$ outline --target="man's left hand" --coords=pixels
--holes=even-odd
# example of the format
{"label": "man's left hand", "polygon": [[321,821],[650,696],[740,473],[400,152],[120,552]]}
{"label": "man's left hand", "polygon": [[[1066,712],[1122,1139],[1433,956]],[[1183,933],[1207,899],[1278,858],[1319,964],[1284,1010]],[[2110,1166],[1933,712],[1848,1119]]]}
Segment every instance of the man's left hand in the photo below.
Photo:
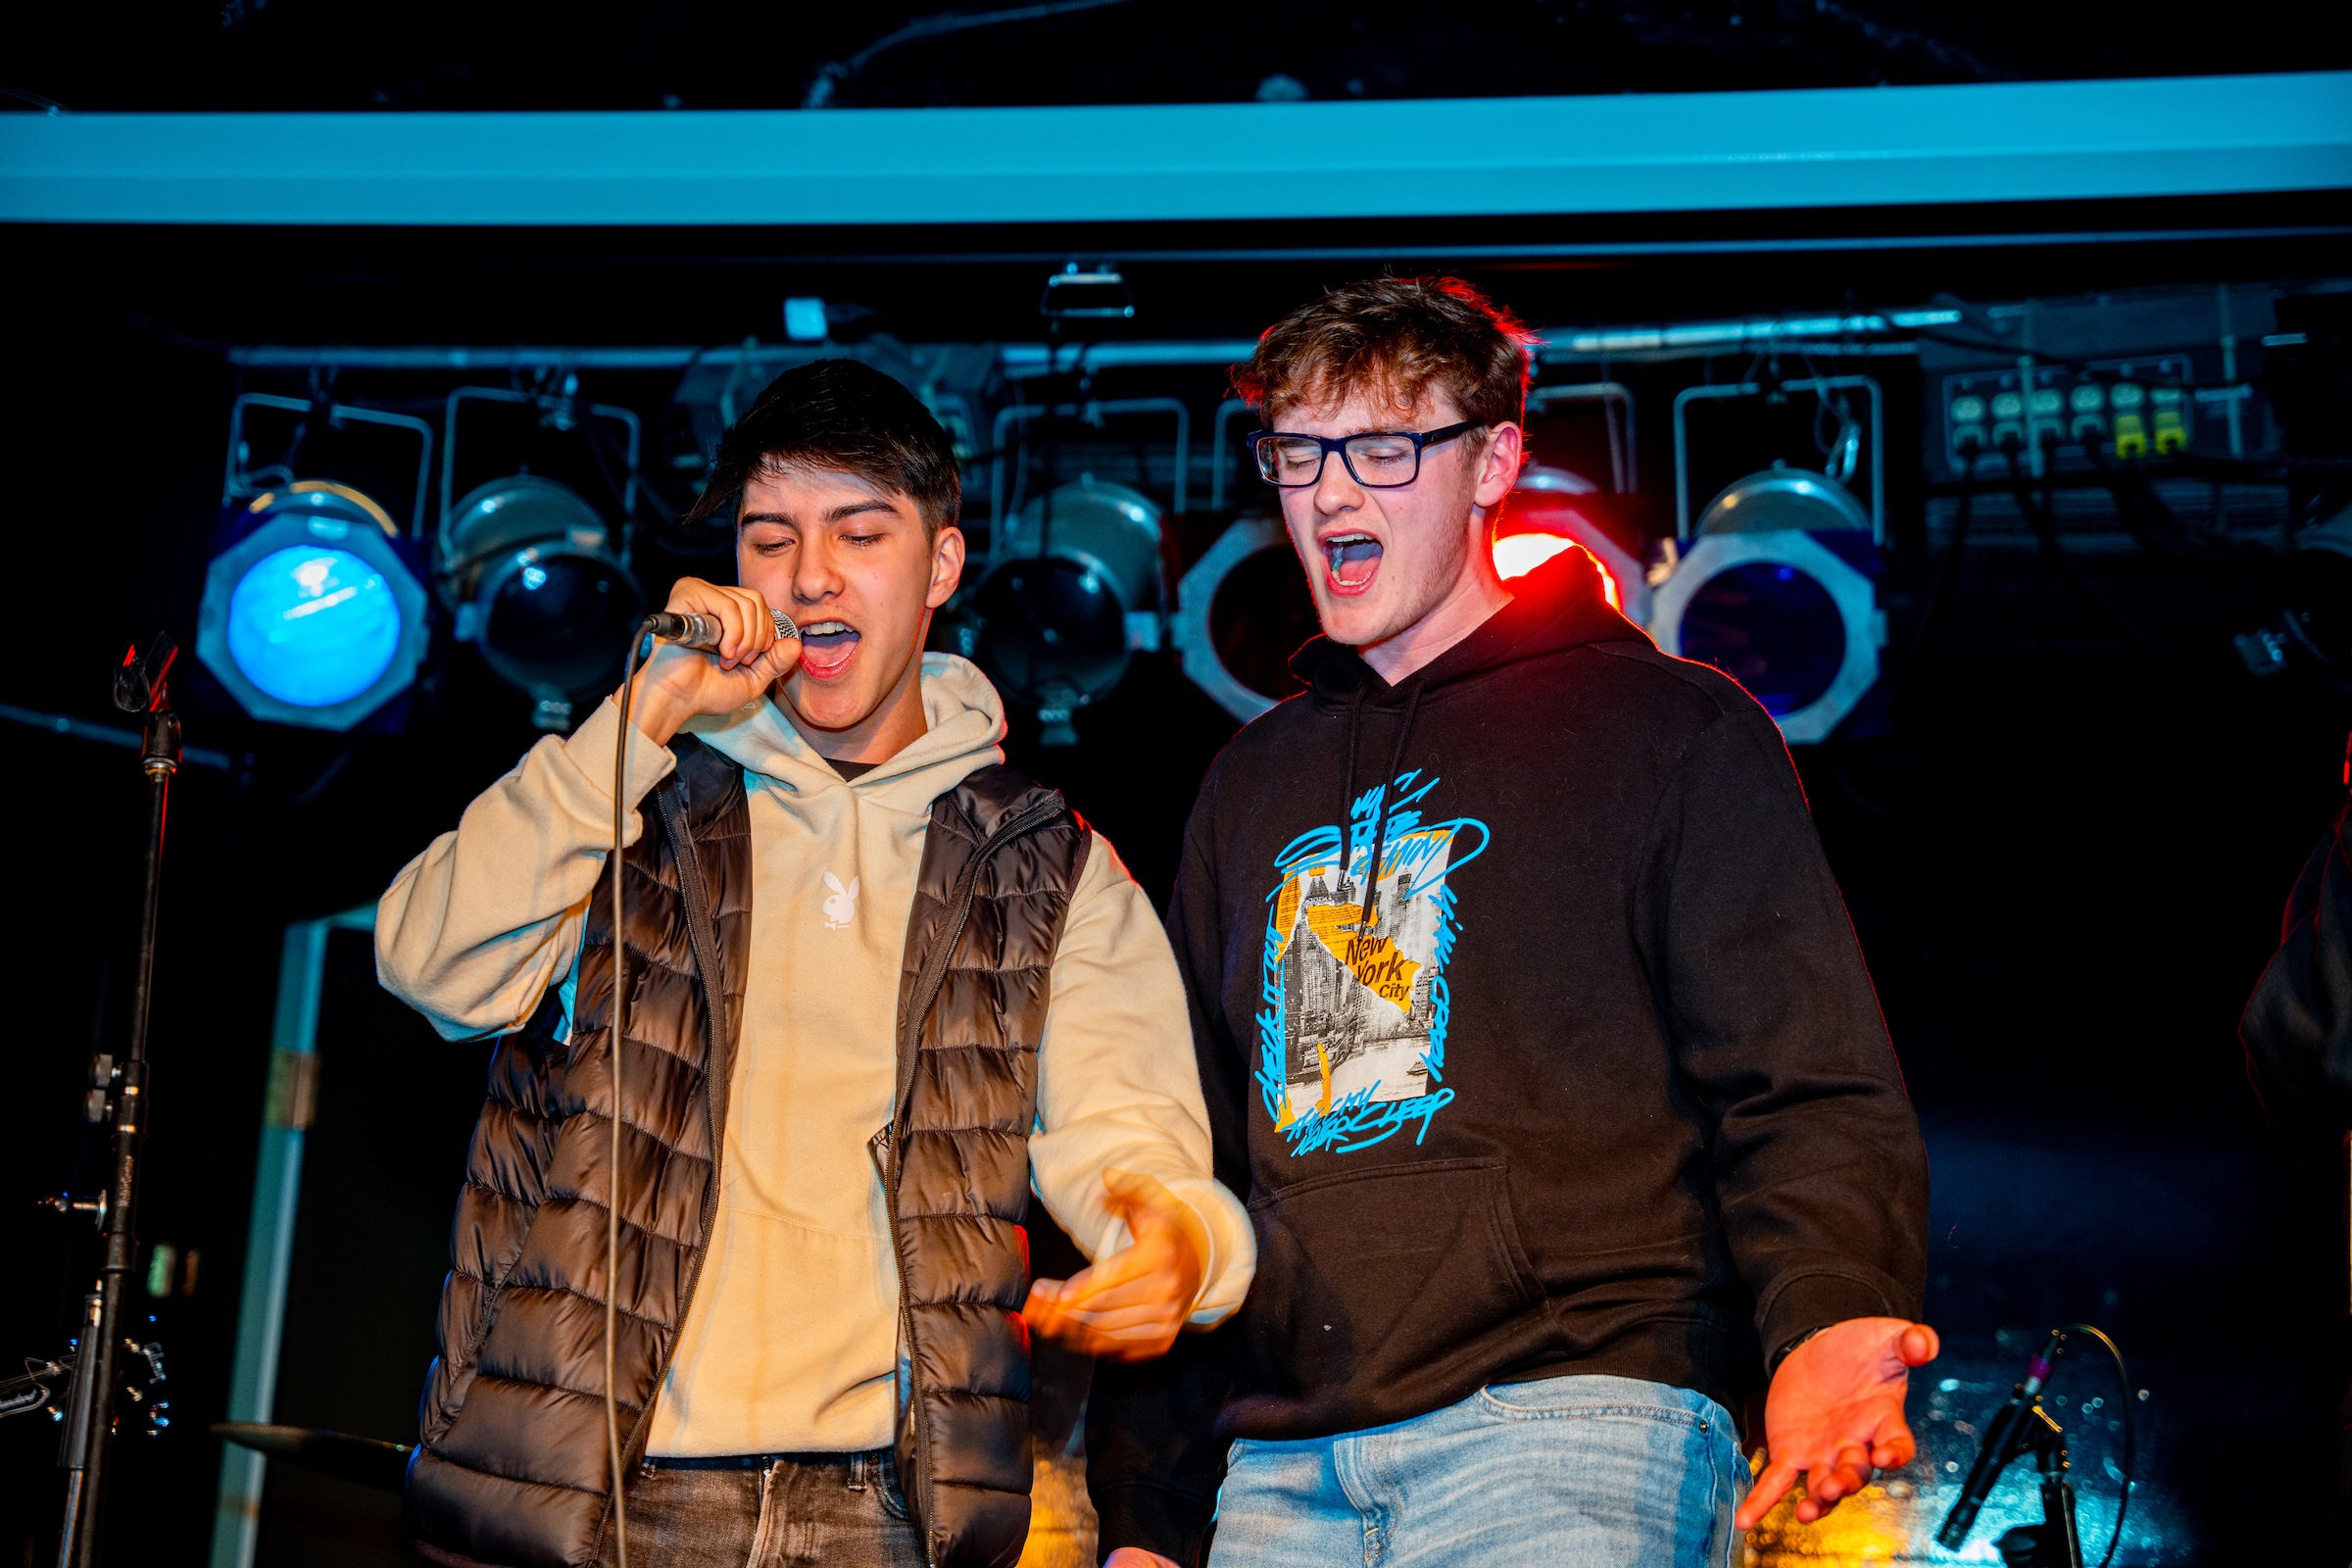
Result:
{"label": "man's left hand", "polygon": [[1808,1524],[1823,1517],[1841,1499],[1863,1490],[1876,1470],[1899,1468],[1915,1457],[1915,1442],[1903,1415],[1909,1370],[1935,1359],[1940,1345],[1931,1327],[1891,1317],[1850,1319],[1820,1331],[1788,1354],[1772,1381],[1767,1399],[1765,1423],[1768,1463],[1735,1517],[1740,1530],[1753,1529],[1802,1476],[1805,1489],[1794,1509],[1797,1520]]}
{"label": "man's left hand", "polygon": [[1197,1213],[1152,1175],[1109,1170],[1103,1176],[1108,1205],[1127,1222],[1132,1244],[1064,1281],[1036,1280],[1022,1314],[1034,1334],[1053,1339],[1077,1352],[1122,1360],[1146,1360],[1165,1353],[1185,1324],[1197,1299],[1210,1255],[1209,1235]]}

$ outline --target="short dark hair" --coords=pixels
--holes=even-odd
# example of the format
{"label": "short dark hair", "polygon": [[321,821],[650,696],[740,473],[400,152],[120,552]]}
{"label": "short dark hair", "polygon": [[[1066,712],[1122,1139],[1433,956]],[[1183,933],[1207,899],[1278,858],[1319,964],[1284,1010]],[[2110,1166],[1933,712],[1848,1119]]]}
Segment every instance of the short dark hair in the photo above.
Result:
{"label": "short dark hair", "polygon": [[683,520],[692,526],[722,517],[733,523],[745,489],[760,474],[800,468],[849,472],[884,491],[904,494],[915,504],[930,537],[960,519],[960,475],[949,436],[917,397],[898,380],[860,361],[825,358],[789,369],[770,382],[744,416],[723,435],[705,489]]}
{"label": "short dark hair", "polygon": [[1530,373],[1530,350],[1538,340],[1513,316],[1458,277],[1374,278],[1341,286],[1297,310],[1263,332],[1253,356],[1232,376],[1236,393],[1260,409],[1265,425],[1293,407],[1332,407],[1358,390],[1372,390],[1400,408],[1412,406],[1434,381],[1467,417],[1488,426],[1522,420]]}

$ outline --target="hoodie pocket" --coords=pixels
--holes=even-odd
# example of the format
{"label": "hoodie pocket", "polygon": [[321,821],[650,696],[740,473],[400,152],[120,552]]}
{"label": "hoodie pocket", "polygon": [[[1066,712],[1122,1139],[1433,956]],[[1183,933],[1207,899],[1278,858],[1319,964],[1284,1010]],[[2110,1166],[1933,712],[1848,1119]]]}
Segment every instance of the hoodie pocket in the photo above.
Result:
{"label": "hoodie pocket", "polygon": [[1285,1405],[1301,1430],[1358,1428],[1415,1415],[1467,1395],[1494,1368],[1548,1340],[1544,1298],[1515,1231],[1501,1159],[1458,1159],[1406,1164],[1319,1178],[1265,1195],[1250,1203],[1259,1255],[1255,1286],[1245,1309],[1245,1332],[1256,1390]]}

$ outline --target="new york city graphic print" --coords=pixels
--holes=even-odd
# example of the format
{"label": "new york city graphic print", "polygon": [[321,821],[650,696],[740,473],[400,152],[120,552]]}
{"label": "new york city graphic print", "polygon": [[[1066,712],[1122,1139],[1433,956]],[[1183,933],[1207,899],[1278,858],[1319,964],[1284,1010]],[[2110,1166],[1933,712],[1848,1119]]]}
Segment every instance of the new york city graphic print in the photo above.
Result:
{"label": "new york city graphic print", "polygon": [[[1456,1092],[1445,1079],[1448,1004],[1445,969],[1460,928],[1449,877],[1486,851],[1487,825],[1473,818],[1425,819],[1442,780],[1414,770],[1353,799],[1347,838],[1329,824],[1301,833],[1275,858],[1276,884],[1268,896],[1256,1079],[1266,1111],[1296,1155],[1316,1152],[1343,1153],[1368,1148],[1409,1131],[1417,1143]],[[1390,796],[1388,829],[1378,867],[1369,866],[1384,794]]]}

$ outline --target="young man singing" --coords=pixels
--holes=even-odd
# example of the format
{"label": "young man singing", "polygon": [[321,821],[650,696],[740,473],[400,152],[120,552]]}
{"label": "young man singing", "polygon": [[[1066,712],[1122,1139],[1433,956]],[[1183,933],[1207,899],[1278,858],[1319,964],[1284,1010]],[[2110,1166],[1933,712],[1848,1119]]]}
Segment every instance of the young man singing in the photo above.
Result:
{"label": "young man singing", "polygon": [[[1867,974],[1781,738],[1761,707],[1716,670],[1664,656],[1608,605],[1590,558],[1574,550],[1506,588],[1491,561],[1492,528],[1520,469],[1528,338],[1464,283],[1393,278],[1340,288],[1270,328],[1238,380],[1265,423],[1251,450],[1279,496],[1324,629],[1292,662],[1310,690],[1247,726],[1212,766],[1190,823],[1169,926],[1186,980],[1221,1180],[1250,1202],[1259,1247],[1255,1289],[1234,1324],[1155,1364],[1101,1372],[1089,1417],[1092,1488],[1112,1568],[1197,1561],[1214,1508],[1213,1564],[1688,1568],[1732,1563],[1738,1541],[1802,1476],[1807,1522],[1914,1453],[1902,1410],[1908,1371],[1936,1352],[1919,1314],[1927,1194],[1925,1154]],[[1732,1415],[1768,1378],[1765,1468],[1752,1493]]]}
{"label": "young man singing", "polygon": [[[1225,1317],[1246,1294],[1254,1252],[1247,1216],[1215,1181],[1177,973],[1162,929],[1112,851],[1053,795],[1003,765],[1004,707],[977,668],[922,650],[930,613],[955,591],[964,557],[957,472],[947,438],[912,394],[870,368],[831,360],[783,374],[726,438],[699,512],[735,518],[738,587],[683,580],[668,603],[722,623],[715,654],[661,645],[635,679],[622,864],[610,860],[619,711],[609,702],[566,741],[543,740],[401,874],[378,906],[381,979],[452,1040],[499,1037],[471,1153],[406,1508],[419,1546],[446,1564],[582,1565],[618,1557],[605,1412],[608,1148],[612,1130],[612,873],[627,894],[617,1332],[613,1351],[629,1558],[659,1568],[765,1568],[788,1563],[1010,1568],[1028,1532],[1028,1326],[1105,1357],[1158,1355],[1184,1327]],[[1022,1220],[1031,1187],[1096,1264],[1067,1283],[1030,1282]],[[777,638],[770,606],[797,620],[800,638]]]}

